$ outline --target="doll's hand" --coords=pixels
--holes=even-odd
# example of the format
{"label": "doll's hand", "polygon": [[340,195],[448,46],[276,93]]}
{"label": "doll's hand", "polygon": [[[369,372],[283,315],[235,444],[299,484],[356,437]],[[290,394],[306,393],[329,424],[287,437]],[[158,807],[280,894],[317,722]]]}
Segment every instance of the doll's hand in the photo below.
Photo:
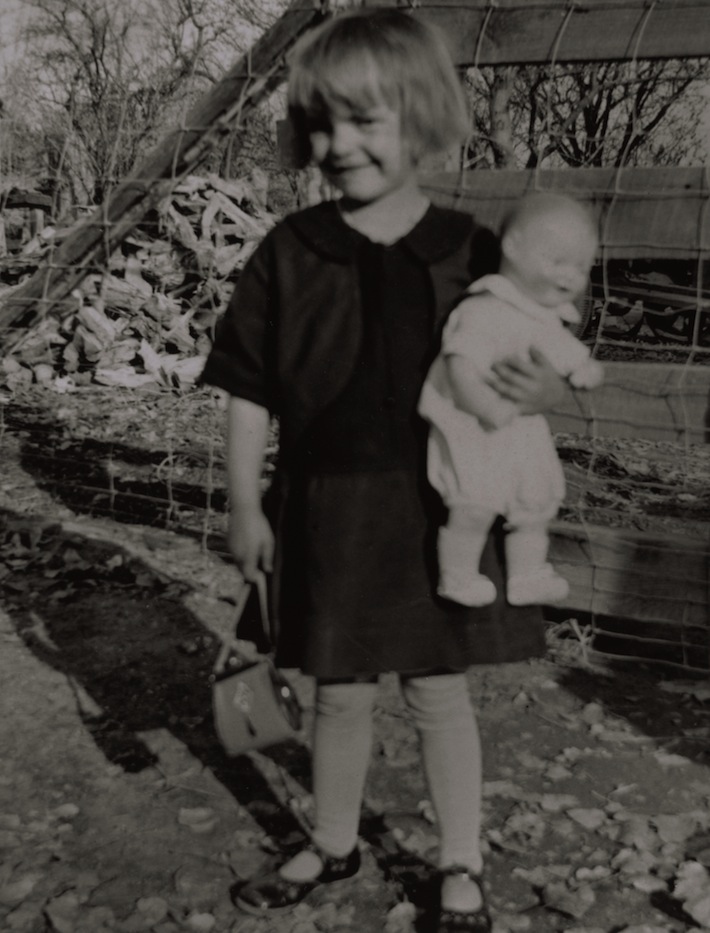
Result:
{"label": "doll's hand", "polygon": [[255,506],[233,506],[230,511],[228,534],[228,546],[236,564],[246,581],[254,582],[260,569],[269,574],[273,568],[274,538],[270,525],[259,505]]}
{"label": "doll's hand", "polygon": [[547,411],[559,403],[564,396],[564,382],[543,354],[531,346],[527,360],[518,356],[505,358],[493,364],[490,375],[487,380],[488,384],[504,398],[518,405],[522,414],[534,414]]}
{"label": "doll's hand", "polygon": [[602,365],[597,360],[589,359],[586,363],[573,372],[569,377],[569,382],[574,388],[587,389],[592,389],[597,387],[603,382],[604,372]]}

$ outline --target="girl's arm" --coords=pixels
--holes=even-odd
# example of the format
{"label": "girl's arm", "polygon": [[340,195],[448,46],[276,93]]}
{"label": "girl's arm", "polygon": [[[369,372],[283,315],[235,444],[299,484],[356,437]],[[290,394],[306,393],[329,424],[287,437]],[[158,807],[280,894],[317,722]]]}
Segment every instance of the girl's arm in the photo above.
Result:
{"label": "girl's arm", "polygon": [[274,539],[270,525],[262,510],[261,481],[264,457],[269,431],[270,417],[267,409],[246,399],[231,397],[228,404],[227,419],[227,467],[230,508],[228,534],[228,545],[237,566],[246,580],[253,581],[259,569],[270,573],[273,563]]}
{"label": "girl's arm", "polygon": [[504,397],[487,383],[471,360],[461,355],[453,354],[446,357],[446,364],[452,397],[456,408],[476,417],[484,429],[493,430],[502,427],[510,422],[521,413],[520,405]]}
{"label": "girl's arm", "polygon": [[486,379],[487,385],[491,388],[503,399],[518,406],[520,414],[534,414],[546,412],[560,403],[564,395],[565,381],[554,369],[543,353],[534,348],[530,348],[529,358],[513,357],[504,358],[493,365],[491,374]]}

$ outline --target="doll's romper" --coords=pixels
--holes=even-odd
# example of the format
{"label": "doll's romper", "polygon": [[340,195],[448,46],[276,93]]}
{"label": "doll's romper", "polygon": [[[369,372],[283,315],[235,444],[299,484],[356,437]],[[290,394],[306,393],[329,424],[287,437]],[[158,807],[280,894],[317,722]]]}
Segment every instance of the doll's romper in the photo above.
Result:
{"label": "doll's romper", "polygon": [[[426,425],[415,412],[423,379],[436,351],[438,327],[477,268],[488,271],[498,259],[492,236],[463,215],[433,207],[407,236],[392,246],[379,246],[347,227],[332,202],[290,216],[268,236],[246,268],[220,328],[203,379],[269,408],[279,415],[281,447],[277,475],[269,492],[274,495],[273,521],[276,535],[275,605],[278,628],[276,663],[326,679],[369,677],[384,672],[417,673],[464,670],[471,664],[523,659],[545,651],[539,610],[507,607],[503,600],[482,609],[460,607],[436,598],[436,532],[442,519],[441,502],[426,481]],[[493,579],[502,580],[500,541],[490,538],[482,563]]]}
{"label": "doll's romper", "polygon": [[484,428],[476,417],[455,408],[444,362],[447,355],[461,355],[472,363],[484,380],[495,361],[507,356],[527,357],[531,346],[542,351],[559,374],[566,377],[584,369],[590,358],[589,350],[562,324],[580,319],[572,303],[557,309],[543,308],[522,294],[511,282],[499,275],[487,275],[468,288],[468,295],[449,317],[443,335],[441,352],[426,379],[419,410],[430,423],[428,459],[428,478],[449,507],[464,506],[505,516],[512,525],[546,521],[555,515],[565,495],[564,476],[546,418],[539,414],[518,416],[504,426],[492,430]]}

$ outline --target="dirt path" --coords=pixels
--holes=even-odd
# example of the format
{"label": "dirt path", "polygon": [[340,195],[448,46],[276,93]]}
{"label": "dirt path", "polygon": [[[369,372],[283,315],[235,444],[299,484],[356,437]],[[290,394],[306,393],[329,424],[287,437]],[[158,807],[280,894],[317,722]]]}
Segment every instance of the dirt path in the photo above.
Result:
{"label": "dirt path", "polygon": [[[22,933],[85,933],[182,930],[249,933],[310,933],[341,930],[403,932],[424,928],[421,909],[436,841],[414,737],[392,678],[384,678],[376,723],[376,743],[362,828],[364,868],[358,879],[318,893],[289,916],[265,920],[239,916],[229,902],[230,887],[297,843],[309,810],[307,748],[295,744],[231,761],[223,756],[212,733],[207,680],[216,648],[214,633],[228,625],[234,579],[230,568],[204,564],[197,545],[166,533],[85,521],[47,526],[5,513],[2,534],[3,608],[0,617],[0,680],[2,695],[0,787],[0,929]],[[682,904],[710,927],[703,863],[710,865],[708,750],[709,688],[702,683],[664,679],[660,674],[600,671],[550,660],[477,670],[470,676],[485,748],[485,830],[491,898],[498,931],[681,931],[696,929]],[[311,704],[311,683],[296,679],[305,707]]]}
{"label": "dirt path", "polygon": [[[427,933],[426,903],[437,844],[414,736],[393,678],[384,678],[376,720],[376,740],[361,828],[364,867],[357,878],[318,892],[288,916],[260,920],[237,914],[228,895],[232,886],[300,843],[310,812],[307,725],[302,741],[236,760],[224,757],[212,731],[208,680],[220,633],[228,629],[239,582],[233,568],[200,545],[206,540],[198,500],[207,485],[221,496],[219,465],[212,452],[222,429],[211,399],[198,395],[191,411],[184,398],[149,395],[126,397],[93,394],[29,399],[10,406],[0,434],[0,856],[0,933],[168,933],[185,930],[200,933]],[[496,933],[675,933],[710,928],[710,685],[665,671],[589,667],[578,643],[563,625],[550,629],[550,657],[539,662],[473,670],[470,685],[479,716],[485,758],[484,823],[489,890]],[[313,684],[293,675],[308,716]],[[107,504],[121,512],[122,522],[91,517]],[[168,506],[184,533],[160,530]],[[215,508],[209,534],[218,536],[221,513]]]}

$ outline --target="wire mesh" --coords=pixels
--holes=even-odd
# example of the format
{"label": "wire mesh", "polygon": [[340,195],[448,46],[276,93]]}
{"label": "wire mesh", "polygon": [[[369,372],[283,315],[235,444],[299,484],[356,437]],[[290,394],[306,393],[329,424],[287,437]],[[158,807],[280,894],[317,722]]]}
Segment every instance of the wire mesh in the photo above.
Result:
{"label": "wire mesh", "polygon": [[[279,82],[287,48],[317,14],[306,7],[291,7],[282,21],[197,105],[185,109],[156,151],[119,179],[108,173],[101,203],[67,195],[69,168],[90,189],[97,173],[71,137],[61,146],[53,169],[43,176],[52,207],[32,204],[37,179],[28,174],[23,121],[3,116],[0,153],[3,236],[0,240],[0,338],[7,351],[1,364],[2,507],[13,514],[98,515],[119,523],[167,528],[224,553],[226,494],[223,435],[224,401],[219,393],[195,385],[217,319],[246,260],[282,211],[297,206],[305,186],[293,171],[262,172],[266,150],[257,148],[250,171],[234,176],[227,155],[250,145],[265,128],[270,159],[274,143],[257,109]],[[526,190],[565,190],[589,204],[598,218],[602,248],[582,310],[581,337],[606,366],[606,384],[589,395],[570,394],[552,420],[568,480],[568,495],[553,537],[552,556],[572,582],[572,599],[564,610],[589,624],[596,651],[706,670],[710,664],[708,637],[708,553],[710,549],[709,424],[710,366],[710,178],[707,167],[646,165],[622,143],[613,163],[571,168],[554,151],[527,169],[471,170],[463,157],[460,171],[428,175],[424,183],[433,200],[469,211],[495,230],[512,202]],[[585,5],[550,1],[532,4],[536,16],[556,15],[539,76],[561,85],[573,66],[592,76],[599,64],[578,65],[577,38],[586,7],[625,19],[627,68],[640,74],[666,5],[633,1]],[[413,13],[446,25],[454,13],[468,22],[468,49],[457,57],[470,79],[494,63],[502,42],[531,3],[417,4]],[[539,120],[547,140],[571,135],[574,121],[559,125],[550,96]],[[263,483],[268,483],[279,445],[275,427]],[[518,43],[518,60],[528,48],[531,26]],[[466,151],[485,136],[477,124]],[[596,50],[603,40],[591,32],[587,48]],[[632,125],[644,116],[632,108],[626,115]],[[700,54],[685,42],[688,56]]]}

